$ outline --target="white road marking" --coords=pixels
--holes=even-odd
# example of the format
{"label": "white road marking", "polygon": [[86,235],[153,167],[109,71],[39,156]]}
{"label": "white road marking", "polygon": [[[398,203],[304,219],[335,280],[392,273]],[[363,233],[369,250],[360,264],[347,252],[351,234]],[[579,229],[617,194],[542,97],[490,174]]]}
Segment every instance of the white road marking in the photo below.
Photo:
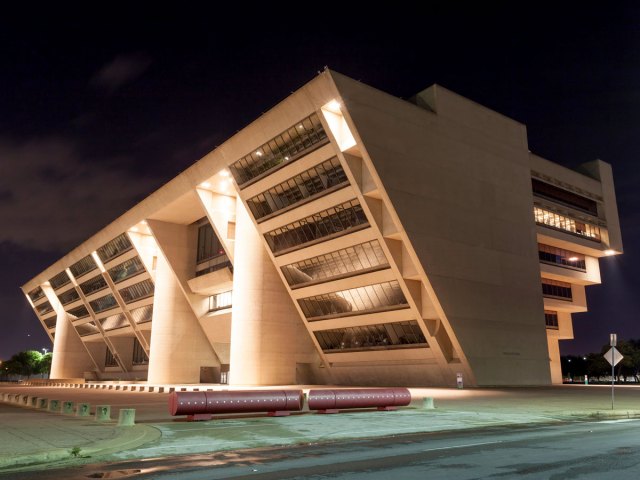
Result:
{"label": "white road marking", "polygon": [[498,441],[482,442],[470,444],[466,444],[450,446],[440,447],[424,450],[423,451],[425,452],[451,449],[462,448],[477,446],[502,443],[504,442],[500,440]]}

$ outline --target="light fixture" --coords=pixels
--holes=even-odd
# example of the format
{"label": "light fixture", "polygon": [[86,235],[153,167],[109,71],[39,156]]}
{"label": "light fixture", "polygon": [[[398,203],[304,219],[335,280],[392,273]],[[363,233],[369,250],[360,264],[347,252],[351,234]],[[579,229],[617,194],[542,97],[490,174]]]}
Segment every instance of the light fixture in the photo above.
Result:
{"label": "light fixture", "polygon": [[211,183],[207,181],[204,182],[199,185],[204,188],[209,188],[211,187]]}
{"label": "light fixture", "polygon": [[262,152],[258,150],[257,152],[256,150],[256,154],[259,158],[260,157],[264,154]]}
{"label": "light fixture", "polygon": [[579,258],[575,256],[573,256],[568,258],[568,261],[573,262],[575,262],[579,260]]}
{"label": "light fixture", "polygon": [[135,226],[131,228],[130,231],[134,232],[138,232],[138,230],[139,230],[137,226]]}
{"label": "light fixture", "polygon": [[332,111],[336,112],[340,111],[341,106],[339,102],[336,100],[332,100],[327,104],[327,108]]}
{"label": "light fixture", "polygon": [[225,169],[224,169],[220,171],[220,175],[223,177],[229,177],[230,175],[229,171]]}
{"label": "light fixture", "polygon": [[610,256],[615,255],[617,253],[616,251],[611,249],[608,249],[604,251],[604,253],[605,255]]}

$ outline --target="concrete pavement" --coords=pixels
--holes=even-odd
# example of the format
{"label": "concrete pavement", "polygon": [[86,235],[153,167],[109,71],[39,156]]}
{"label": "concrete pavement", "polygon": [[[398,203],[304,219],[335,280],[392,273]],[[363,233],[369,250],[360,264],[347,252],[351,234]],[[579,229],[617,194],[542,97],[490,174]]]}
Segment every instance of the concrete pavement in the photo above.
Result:
{"label": "concrete pavement", "polygon": [[[157,393],[7,385],[0,385],[0,393],[23,394],[46,398],[111,406],[113,422],[97,422],[91,417],[75,417],[33,409],[13,403],[0,404],[0,474],[25,469],[39,469],[119,459],[142,458],[307,443],[314,443],[415,433],[545,423],[594,418],[640,417],[640,387],[616,387],[616,409],[611,411],[610,386],[562,386],[533,388],[467,389],[411,389],[414,400],[411,406],[394,412],[356,411],[330,415],[320,415],[309,412],[280,418],[267,417],[263,415],[221,417],[207,422],[186,422],[183,418],[170,416],[167,407],[167,393]],[[116,422],[119,408],[136,408],[136,425],[132,427],[117,427]],[[436,409],[422,409],[422,397],[434,397]]]}

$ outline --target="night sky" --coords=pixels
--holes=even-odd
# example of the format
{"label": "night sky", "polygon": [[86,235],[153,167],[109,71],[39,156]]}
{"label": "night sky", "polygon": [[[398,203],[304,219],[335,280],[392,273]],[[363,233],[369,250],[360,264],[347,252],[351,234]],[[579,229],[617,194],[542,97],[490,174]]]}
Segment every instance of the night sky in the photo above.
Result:
{"label": "night sky", "polygon": [[563,354],[597,351],[613,331],[621,338],[640,338],[640,255],[640,189],[639,145],[640,129],[640,8],[633,3],[535,2],[531,8],[517,1],[461,8],[432,5],[428,16],[396,2],[383,9],[352,18],[335,5],[320,3],[292,6],[269,4],[269,9],[249,16],[245,10],[173,12],[155,9],[144,12],[119,11],[77,12],[69,16],[58,10],[17,13],[4,12],[0,21],[0,339],[0,360],[26,348],[52,347],[47,337],[18,287],[204,155],[327,67],[405,99],[435,82],[527,125],[531,151],[570,168],[599,157],[613,165],[626,254],[601,260],[603,285],[587,288],[589,313],[574,315],[575,341],[561,342]]}

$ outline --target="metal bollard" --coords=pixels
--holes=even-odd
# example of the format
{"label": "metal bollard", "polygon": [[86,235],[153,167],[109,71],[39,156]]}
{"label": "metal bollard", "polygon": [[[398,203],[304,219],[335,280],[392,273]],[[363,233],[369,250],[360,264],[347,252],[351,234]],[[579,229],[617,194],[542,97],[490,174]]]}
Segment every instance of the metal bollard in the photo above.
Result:
{"label": "metal bollard", "polygon": [[77,405],[76,412],[76,416],[86,417],[90,416],[90,404],[88,403],[78,403]]}
{"label": "metal bollard", "polygon": [[135,425],[135,409],[120,409],[119,412],[118,426],[131,426]]}
{"label": "metal bollard", "polygon": [[108,405],[100,405],[96,407],[95,420],[98,421],[110,421],[111,419],[110,410],[110,406]]}
{"label": "metal bollard", "polygon": [[61,407],[61,403],[60,400],[54,399],[50,400],[49,401],[48,406],[48,410],[56,413],[60,412]]}
{"label": "metal bollard", "polygon": [[72,415],[75,413],[74,410],[75,403],[71,401],[64,401],[62,405],[62,413],[68,415]]}
{"label": "metal bollard", "polygon": [[422,409],[433,409],[435,408],[434,404],[434,400],[433,397],[424,397],[423,400],[422,405]]}

